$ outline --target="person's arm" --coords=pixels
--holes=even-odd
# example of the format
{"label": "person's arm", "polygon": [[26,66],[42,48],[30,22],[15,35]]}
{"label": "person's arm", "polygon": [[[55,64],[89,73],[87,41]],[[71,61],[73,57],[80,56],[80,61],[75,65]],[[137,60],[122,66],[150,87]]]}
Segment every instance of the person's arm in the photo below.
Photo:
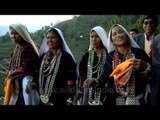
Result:
{"label": "person's arm", "polygon": [[66,74],[67,76],[66,75],[67,79],[67,83],[68,95],[67,103],[69,104],[73,104],[73,99],[75,95],[76,91],[76,87],[77,73],[76,67],[77,67],[75,62],[72,58],[71,56],[67,55],[66,56],[65,60],[67,72]]}
{"label": "person's arm", "polygon": [[82,90],[84,87],[84,82],[87,78],[87,71],[88,57],[89,53],[87,51],[83,56],[80,62],[79,67],[79,83],[80,83],[78,87]]}
{"label": "person's arm", "polygon": [[152,72],[151,68],[152,70],[151,66],[152,68],[151,63],[152,65],[151,60],[144,50],[140,49],[136,49],[135,52],[136,50],[135,59],[133,59],[133,66],[136,71],[139,75],[139,77],[145,78],[146,79],[142,79],[140,80],[144,80],[145,83],[150,81],[152,76]]}

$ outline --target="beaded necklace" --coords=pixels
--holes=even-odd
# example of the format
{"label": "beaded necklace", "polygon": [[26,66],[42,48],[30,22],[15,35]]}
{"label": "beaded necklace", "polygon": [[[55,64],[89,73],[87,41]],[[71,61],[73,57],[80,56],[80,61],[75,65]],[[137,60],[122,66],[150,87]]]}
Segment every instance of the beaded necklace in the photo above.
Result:
{"label": "beaded necklace", "polygon": [[20,67],[21,57],[21,49],[20,45],[16,45],[16,46],[13,52],[13,55],[10,62],[9,69],[10,70],[14,70],[19,68]]}
{"label": "beaded necklace", "polygon": [[[98,57],[98,61],[96,65],[94,67],[93,65],[95,53],[94,50],[91,50],[89,53],[88,61],[87,70],[87,79],[99,79],[100,76],[103,72],[103,67],[105,63],[106,57],[106,51],[103,49],[102,49],[99,56]],[[100,102],[100,97],[101,91],[99,90],[94,92],[93,88],[91,88],[93,87],[89,88],[89,97],[88,95],[89,99],[88,97],[89,102],[88,100],[89,105],[101,105],[99,104]],[[93,78],[93,74],[96,74],[97,72],[97,77],[95,78]],[[95,69],[95,71],[92,70]]]}
{"label": "beaded necklace", "polygon": [[[49,102],[49,97],[51,96],[52,92],[52,90],[56,77],[59,67],[62,54],[61,50],[58,50],[56,55],[52,58],[50,64],[46,64],[46,61],[49,56],[49,51],[47,52],[42,60],[42,61],[39,74],[39,85],[40,89],[39,90],[41,101],[46,104],[47,103]],[[44,77],[46,77],[46,83],[44,84]],[[48,74],[45,73],[48,71]],[[47,67],[46,65],[48,65],[48,69]],[[50,73],[54,72],[53,73],[53,74]],[[44,86],[44,89],[43,87]]]}
{"label": "beaded necklace", "polygon": [[[135,94],[135,82],[134,75],[135,73],[133,69],[132,74],[130,80],[130,82],[129,80],[127,84],[126,82],[126,85],[119,88],[118,86],[119,86],[117,82],[115,81],[114,83],[116,90],[120,95],[116,100],[116,105],[122,105],[126,104],[126,99],[130,98],[132,102],[131,104],[134,104]],[[131,47],[129,47],[126,52],[126,54],[122,57],[120,59],[120,56],[118,50],[115,51],[113,57],[112,66],[113,64],[113,68],[114,70],[117,66],[119,64],[130,58],[133,58],[134,56],[134,54],[132,54],[131,49]]]}

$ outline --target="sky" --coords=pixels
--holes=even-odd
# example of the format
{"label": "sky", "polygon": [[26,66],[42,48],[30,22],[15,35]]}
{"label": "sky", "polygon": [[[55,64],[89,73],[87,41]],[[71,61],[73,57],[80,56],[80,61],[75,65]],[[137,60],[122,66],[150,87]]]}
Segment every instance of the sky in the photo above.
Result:
{"label": "sky", "polygon": [[23,24],[27,27],[29,32],[34,32],[41,29],[42,27],[46,26],[50,26],[52,22],[53,26],[54,25],[60,22],[65,21],[71,19],[75,16],[80,16],[78,15],[0,15],[0,36],[4,35],[8,32],[9,26],[10,24],[19,23]]}
{"label": "sky", "polygon": [[18,23],[25,24],[23,25],[30,26],[40,26],[51,25],[49,24],[53,23],[53,25],[58,22],[60,22],[71,19],[76,15],[0,15],[0,26],[8,26],[9,24]]}

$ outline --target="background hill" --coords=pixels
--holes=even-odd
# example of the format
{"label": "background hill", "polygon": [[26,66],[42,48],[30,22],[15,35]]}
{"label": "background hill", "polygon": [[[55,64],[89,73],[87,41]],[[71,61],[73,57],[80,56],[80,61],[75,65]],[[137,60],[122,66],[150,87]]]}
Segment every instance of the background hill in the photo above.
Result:
{"label": "background hill", "polygon": [[[61,29],[64,35],[64,37],[67,43],[74,55],[77,62],[77,64],[78,66],[81,59],[81,58],[84,53],[88,48],[89,44],[89,38],[90,30],[95,26],[101,25],[108,33],[109,28],[114,24],[117,23],[122,25],[128,30],[134,27],[138,29],[140,31],[138,32],[143,32],[142,25],[141,26],[142,17],[144,16],[140,15],[81,15],[79,16],[74,16],[74,18],[69,20],[58,23],[53,26],[53,25],[44,26],[39,28],[40,29],[33,33],[31,29],[30,32],[31,36],[38,46],[41,44],[43,36],[46,32],[51,26],[56,27]],[[0,27],[0,29],[2,28],[2,31],[0,31],[0,34],[2,34],[2,36],[0,36],[0,64],[1,64],[7,68],[8,67],[8,63],[5,61],[8,60],[9,62],[9,54],[12,49],[13,45],[13,44],[10,39],[8,31],[5,35],[3,35],[6,28],[6,27]],[[0,80],[2,83],[5,77],[5,74],[0,73]],[[160,27],[158,26],[157,32],[160,33]],[[0,67],[0,70],[3,70],[4,72],[4,68]],[[160,16],[158,16],[159,18],[160,20]],[[34,27],[31,28],[34,29]]]}

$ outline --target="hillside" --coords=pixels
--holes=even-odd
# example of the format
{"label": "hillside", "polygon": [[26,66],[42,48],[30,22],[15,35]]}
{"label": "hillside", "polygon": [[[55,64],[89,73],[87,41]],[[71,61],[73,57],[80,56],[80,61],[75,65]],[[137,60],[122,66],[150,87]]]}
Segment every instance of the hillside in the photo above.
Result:
{"label": "hillside", "polygon": [[[61,29],[64,34],[65,39],[67,43],[71,49],[73,53],[74,54],[78,64],[82,55],[87,48],[88,48],[89,42],[89,34],[91,29],[95,26],[99,25],[102,26],[108,33],[108,29],[115,23],[118,23],[124,25],[129,31],[129,29],[134,27],[138,28],[139,32],[142,32],[143,30],[141,24],[141,22],[142,16],[138,15],[80,15],[79,17],[75,16],[73,19],[65,21],[58,23],[54,26],[52,27],[57,27]],[[33,33],[31,31],[31,36],[39,47],[42,40],[43,35],[50,27],[50,25],[46,26],[44,26],[40,29]],[[12,43],[9,37],[9,34],[7,34],[0,37],[0,42],[1,44],[0,49],[5,49],[3,48],[7,46],[2,46],[6,44],[9,46],[6,48],[11,48],[9,47],[12,46]],[[0,61],[5,58],[9,58],[8,57],[9,49],[8,49],[5,51],[1,50]],[[158,31],[160,30],[158,26]]]}
{"label": "hillside", "polygon": [[[81,58],[84,53],[88,48],[89,44],[89,38],[90,30],[95,26],[101,25],[108,33],[109,28],[115,23],[121,24],[129,30],[131,28],[135,27],[141,32],[143,31],[141,23],[142,17],[141,15],[80,15],[79,17],[75,16],[73,19],[65,21],[58,23],[54,26],[52,27],[57,27],[61,29],[64,34],[64,37],[67,43],[74,55],[77,62],[77,64],[78,66],[81,59]],[[4,59],[10,60],[9,59],[9,54],[13,46],[13,44],[10,39],[9,36],[8,32],[6,35],[0,36],[0,64],[4,65],[5,67],[9,67],[6,65],[8,65],[6,61]],[[49,30],[50,26],[49,24],[48,26],[44,26],[35,32],[34,33],[30,33],[32,38],[33,38],[38,46],[40,46],[42,40],[43,34],[45,34],[48,28]],[[1,79],[0,81],[3,82],[5,75],[1,74],[0,75]],[[160,32],[160,29],[158,25],[157,33],[158,32]],[[1,68],[0,66],[0,70],[3,70],[2,66]],[[3,29],[2,32],[3,34]]]}

